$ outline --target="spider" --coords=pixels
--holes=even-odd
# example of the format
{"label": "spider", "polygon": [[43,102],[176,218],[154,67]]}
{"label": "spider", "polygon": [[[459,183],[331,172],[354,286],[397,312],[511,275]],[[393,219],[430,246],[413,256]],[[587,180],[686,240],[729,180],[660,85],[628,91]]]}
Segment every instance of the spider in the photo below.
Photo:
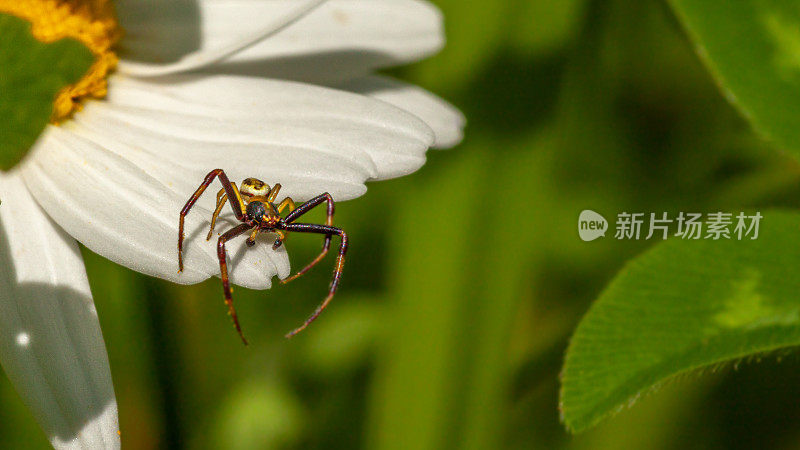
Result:
{"label": "spider", "polygon": [[[237,219],[242,223],[223,233],[218,239],[217,250],[225,301],[236,330],[246,346],[247,342],[242,332],[233,303],[227,268],[225,245],[227,241],[246,233],[250,233],[246,243],[249,247],[255,245],[257,235],[264,232],[274,233],[278,236],[273,245],[273,249],[279,248],[289,232],[312,233],[325,235],[321,253],[310,263],[291,277],[281,280],[283,284],[293,281],[304,274],[323,259],[329,250],[333,235],[338,235],[341,241],[332,278],[327,295],[323,301],[302,325],[285,335],[288,339],[304,329],[319,316],[332,299],[340,283],[348,241],[347,234],[341,229],[333,226],[334,204],[332,196],[326,192],[296,207],[294,202],[290,197],[286,197],[276,206],[274,202],[281,188],[281,184],[276,184],[272,187],[254,177],[243,180],[240,189],[230,181],[222,169],[215,169],[208,173],[203,181],[180,212],[178,247],[178,255],[179,273],[183,270],[182,254],[184,235],[184,218],[208,186],[218,177],[223,187],[217,194],[216,208],[213,214],[207,240],[211,238],[218,217],[227,200]],[[325,225],[302,223],[294,223],[298,218],[323,202],[327,202],[327,219]],[[280,214],[288,207],[288,213],[284,218]]]}

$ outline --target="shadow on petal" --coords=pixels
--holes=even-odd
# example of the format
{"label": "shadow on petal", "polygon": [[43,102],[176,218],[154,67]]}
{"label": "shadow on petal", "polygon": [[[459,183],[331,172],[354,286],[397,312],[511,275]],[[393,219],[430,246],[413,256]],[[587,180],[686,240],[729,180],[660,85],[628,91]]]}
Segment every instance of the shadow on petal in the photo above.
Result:
{"label": "shadow on petal", "polygon": [[331,51],[253,60],[222,62],[204,69],[205,73],[240,75],[253,77],[281,79],[311,83],[329,85],[341,82],[370,73],[375,69],[401,65],[408,62],[387,53],[355,48],[349,50]]}
{"label": "shadow on petal", "polygon": [[[19,282],[16,264],[20,256],[18,252],[12,253],[9,243],[9,234],[0,220],[0,300],[0,360],[4,370],[25,403],[56,448],[119,448],[117,409],[106,352],[95,308],[83,272],[84,293],[53,274],[53,283],[37,282]],[[74,253],[73,261],[81,261],[77,245],[65,245],[61,241],[53,243]],[[46,273],[48,269],[44,260],[40,269]],[[31,239],[38,238],[34,232],[30,234]]]}
{"label": "shadow on petal", "polygon": [[200,27],[200,10],[197,0],[151,0],[147,1],[129,0],[116,0],[115,6],[120,24],[126,33],[120,44],[120,53],[124,58],[139,62],[166,64],[178,61],[188,54],[195,52],[201,48],[202,38]]}

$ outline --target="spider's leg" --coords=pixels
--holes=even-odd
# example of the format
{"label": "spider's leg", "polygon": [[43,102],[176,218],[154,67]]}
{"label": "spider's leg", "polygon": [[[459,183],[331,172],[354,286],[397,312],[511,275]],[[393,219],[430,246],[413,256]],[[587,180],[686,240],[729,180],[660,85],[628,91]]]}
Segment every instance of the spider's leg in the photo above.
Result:
{"label": "spider's leg", "polygon": [[328,240],[334,234],[340,236],[341,241],[332,280],[330,284],[327,296],[314,312],[301,326],[290,332],[285,336],[288,338],[292,337],[304,329],[320,315],[330,302],[335,294],[341,279],[343,268],[345,255],[348,247],[348,239],[347,235],[342,229],[326,225],[307,224],[297,223],[285,225],[285,230],[306,233],[310,233],[325,234]]}
{"label": "spider's leg", "polygon": [[[286,238],[288,234],[278,230],[273,230],[270,232],[277,234],[278,236],[273,244],[273,250],[277,250]],[[252,245],[249,241],[248,244],[249,246],[255,245],[255,241],[253,240]],[[255,239],[255,236],[253,236],[252,239]]]}
{"label": "spider's leg", "polygon": [[267,201],[272,202],[274,202],[281,188],[281,187],[280,183],[276,183],[273,187],[269,192],[267,197]]}
{"label": "spider's leg", "polygon": [[277,207],[278,213],[282,213],[283,210],[288,207],[288,212],[291,212],[290,213],[296,209],[296,206],[294,202],[290,197],[286,197]]}
{"label": "spider's leg", "polygon": [[[330,248],[331,239],[331,235],[326,235],[323,243],[323,247],[319,255],[302,269],[293,275],[282,280],[280,280],[282,284],[288,283],[298,278],[306,273],[321,261],[322,261],[327,254]],[[277,245],[273,244],[273,248],[278,248],[280,244]],[[283,239],[275,242],[277,243],[282,243]]]}
{"label": "spider's leg", "polygon": [[[327,211],[326,226],[332,227],[335,206],[332,197],[326,192],[310,200],[295,208],[287,215],[285,220],[287,224],[292,222],[307,212],[324,202],[327,202]],[[294,280],[301,276],[307,272],[324,258],[329,250],[332,236],[331,234],[326,234],[321,253],[309,264],[295,274],[281,281],[284,284]],[[272,246],[276,249],[279,245],[278,242]]]}
{"label": "spider's leg", "polygon": [[212,216],[210,228],[207,236],[207,240],[210,240],[213,233],[215,227],[216,221],[227,199],[227,195],[222,188],[217,195],[217,202],[215,210]]}
{"label": "spider's leg", "polygon": [[205,190],[213,181],[218,176],[227,195],[236,218],[240,220],[244,220],[244,211],[243,202],[236,186],[231,183],[222,169],[214,169],[206,175],[204,180],[187,202],[181,211],[179,221],[178,254],[179,272],[183,271],[183,263],[182,254],[184,234],[184,221],[185,217]]}
{"label": "spider's leg", "polygon": [[335,205],[333,198],[329,193],[326,192],[294,208],[285,218],[286,223],[291,223],[298,218],[323,202],[327,202],[327,216],[326,225],[331,226],[333,221]]}
{"label": "spider's leg", "polygon": [[232,292],[229,281],[226,258],[225,243],[229,240],[249,231],[253,227],[245,223],[237,226],[229,230],[221,236],[218,241],[217,251],[220,265],[221,280],[222,280],[225,302],[229,310],[229,314],[240,337],[245,345],[248,345],[247,341],[244,337],[240,327],[235,309],[233,305]]}
{"label": "spider's leg", "polygon": [[[278,214],[281,214],[284,209],[288,208],[288,212],[293,212],[296,208],[294,201],[290,197],[286,197],[277,207]],[[284,240],[288,237],[288,233],[278,233],[279,237],[273,244],[273,250],[278,249],[282,245]],[[277,187],[281,186],[278,183]]]}
{"label": "spider's leg", "polygon": [[255,245],[255,240],[260,231],[257,227],[256,227],[246,241],[246,243],[248,247],[253,247],[251,246]]}
{"label": "spider's leg", "polygon": [[[231,185],[235,196],[236,202],[238,205],[238,210],[241,211],[241,218],[237,213],[236,218],[243,221],[244,213],[246,210],[246,206],[241,194],[235,182],[232,182]],[[233,200],[231,200],[231,205],[234,209],[234,214],[236,211]],[[228,194],[229,199],[231,194]]]}

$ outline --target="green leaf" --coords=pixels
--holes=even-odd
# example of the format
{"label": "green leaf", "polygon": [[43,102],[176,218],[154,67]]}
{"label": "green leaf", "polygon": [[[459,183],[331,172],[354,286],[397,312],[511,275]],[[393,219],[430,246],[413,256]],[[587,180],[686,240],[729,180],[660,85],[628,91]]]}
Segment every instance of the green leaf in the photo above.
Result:
{"label": "green leaf", "polygon": [[757,239],[686,240],[670,239],[629,263],[611,283],[579,325],[568,349],[562,377],[561,407],[564,421],[570,430],[581,431],[597,423],[601,418],[631,403],[642,394],[675,375],[764,352],[800,345],[800,244],[800,213],[769,212],[764,214]]}
{"label": "green leaf", "polygon": [[800,3],[786,0],[743,0],[734,2],[699,0],[670,0],[671,4],[697,46],[699,54],[708,66],[729,100],[740,109],[757,130],[787,150],[796,158],[800,158],[800,52]]}
{"label": "green leaf", "polygon": [[76,40],[64,39],[48,44],[37,41],[30,33],[30,23],[11,15],[0,14],[0,99],[0,170],[6,170],[14,166],[25,154],[49,121],[55,97],[60,89],[79,80],[92,64],[94,58],[89,49]]}

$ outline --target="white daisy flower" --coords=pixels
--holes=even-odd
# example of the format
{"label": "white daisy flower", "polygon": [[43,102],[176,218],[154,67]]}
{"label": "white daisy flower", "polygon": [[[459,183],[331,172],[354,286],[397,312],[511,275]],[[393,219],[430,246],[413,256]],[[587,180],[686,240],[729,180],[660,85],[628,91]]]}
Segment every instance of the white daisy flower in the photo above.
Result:
{"label": "white daisy flower", "polygon": [[[96,63],[82,80],[63,92],[54,105],[56,125],[49,125],[25,159],[8,173],[0,173],[0,363],[56,448],[119,448],[117,410],[104,344],[76,240],[100,255],[137,271],[180,283],[196,283],[220,273],[214,243],[204,239],[215,198],[203,198],[186,219],[185,270],[178,274],[176,248],[178,212],[208,171],[222,167],[233,181],[253,177],[284,185],[281,193],[303,201],[327,190],[337,200],[352,199],[366,192],[365,181],[397,177],[414,171],[424,163],[427,147],[449,147],[460,141],[464,119],[458,111],[422,89],[370,73],[378,68],[414,61],[436,52],[443,43],[440,14],[422,0],[129,0],[113,2],[119,26],[106,0],[0,0],[0,10],[30,20],[36,38],[79,37],[96,55]],[[286,251],[262,244],[245,250],[243,238],[230,244],[232,283],[251,288],[268,289],[272,276],[287,277],[290,269]],[[107,75],[119,56],[117,72]]]}

